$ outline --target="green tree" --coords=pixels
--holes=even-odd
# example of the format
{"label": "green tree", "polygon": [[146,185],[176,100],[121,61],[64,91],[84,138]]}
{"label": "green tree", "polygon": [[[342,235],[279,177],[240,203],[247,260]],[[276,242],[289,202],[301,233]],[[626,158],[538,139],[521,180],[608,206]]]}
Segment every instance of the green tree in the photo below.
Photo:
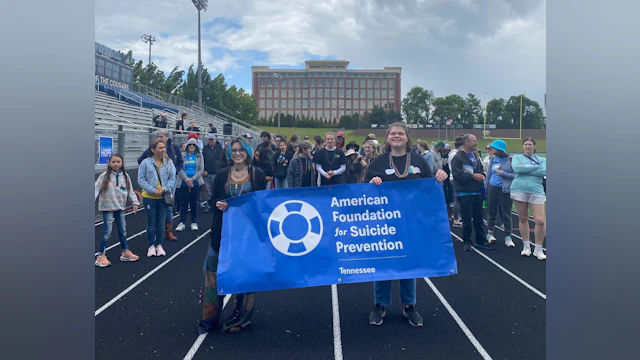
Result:
{"label": "green tree", "polygon": [[481,101],[473,94],[469,93],[464,101],[464,106],[463,111],[461,115],[461,124],[471,124],[482,123],[482,110]]}
{"label": "green tree", "polygon": [[436,98],[433,102],[434,109],[432,118],[433,122],[439,125],[445,125],[447,120],[452,119],[457,123],[459,123],[465,108],[465,99],[455,93],[442,98]]}
{"label": "green tree", "polygon": [[498,127],[503,127],[508,124],[509,120],[507,119],[505,105],[505,100],[501,98],[499,99],[493,99],[487,103],[486,108],[486,124],[494,124]]}
{"label": "green tree", "polygon": [[410,90],[402,101],[402,112],[405,116],[407,123],[412,124],[426,124],[429,118],[431,106],[434,99],[434,93],[417,86]]}
{"label": "green tree", "polygon": [[369,124],[362,124],[361,128],[362,127],[370,127],[371,124],[385,124],[387,121],[387,114],[382,107],[375,105],[377,106],[374,106],[369,118]]}

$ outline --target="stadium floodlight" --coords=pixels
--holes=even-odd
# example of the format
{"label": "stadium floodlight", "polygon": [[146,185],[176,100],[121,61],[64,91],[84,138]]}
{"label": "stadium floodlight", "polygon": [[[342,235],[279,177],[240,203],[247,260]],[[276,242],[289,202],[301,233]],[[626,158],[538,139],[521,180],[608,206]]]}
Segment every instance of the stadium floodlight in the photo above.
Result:
{"label": "stadium floodlight", "polygon": [[280,95],[278,99],[278,103],[279,103],[278,107],[279,109],[277,118],[278,126],[278,135],[280,135],[280,123],[281,103],[281,97],[282,99],[281,86],[282,83],[281,78],[283,77],[282,75],[278,73],[274,73],[273,76],[276,77],[277,80],[279,85],[279,93]]}
{"label": "stadium floodlight", "polygon": [[208,4],[208,0],[191,0],[198,11],[198,66],[197,70],[198,84],[198,103],[200,108],[202,108],[202,72],[201,49],[201,26],[200,11],[206,11]]}
{"label": "stadium floodlight", "polygon": [[142,41],[145,43],[149,43],[149,66],[151,63],[151,47],[152,45],[156,40],[153,36],[145,34],[143,34],[142,36],[141,34]]}

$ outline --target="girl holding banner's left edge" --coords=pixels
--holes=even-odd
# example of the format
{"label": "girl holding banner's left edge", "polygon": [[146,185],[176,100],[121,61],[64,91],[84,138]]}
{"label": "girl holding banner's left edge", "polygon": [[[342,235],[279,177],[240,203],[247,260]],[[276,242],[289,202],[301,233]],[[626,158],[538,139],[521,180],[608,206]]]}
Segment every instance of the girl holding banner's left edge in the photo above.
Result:
{"label": "girl holding banner's left edge", "polygon": [[[213,330],[218,324],[222,310],[223,298],[218,295],[217,282],[217,270],[222,228],[223,213],[229,207],[225,200],[232,197],[238,196],[252,192],[266,189],[266,179],[264,173],[259,168],[252,166],[253,152],[250,145],[242,138],[235,138],[228,146],[226,153],[226,159],[230,165],[217,172],[214,182],[212,193],[209,204],[213,211],[213,220],[211,230],[211,240],[205,260],[203,272],[203,285],[201,289],[202,317],[198,322],[198,333],[203,334]],[[234,309],[230,317],[223,325],[223,330],[232,333],[240,332],[249,325],[254,309],[255,293],[235,294],[233,303]],[[227,219],[228,222],[234,219]]]}
{"label": "girl holding banner's left edge", "polygon": [[[389,126],[386,136],[385,154],[379,156],[373,159],[368,167],[364,181],[378,185],[383,182],[408,180],[433,177],[432,169],[425,159],[421,156],[411,152],[411,142],[406,125],[402,123],[395,123]],[[403,315],[413,327],[423,327],[423,319],[415,308],[416,302],[416,279],[400,279],[400,300],[404,304]],[[369,324],[378,326],[382,325],[386,312],[385,308],[391,304],[392,281],[374,281],[374,309],[369,316]],[[448,174],[442,170],[438,170],[435,175],[437,181],[442,182],[448,178]]]}

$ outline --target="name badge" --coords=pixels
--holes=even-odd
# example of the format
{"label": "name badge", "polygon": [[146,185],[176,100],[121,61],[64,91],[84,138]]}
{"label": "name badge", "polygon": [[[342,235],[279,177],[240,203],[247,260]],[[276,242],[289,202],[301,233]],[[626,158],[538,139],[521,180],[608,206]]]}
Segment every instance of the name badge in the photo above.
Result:
{"label": "name badge", "polygon": [[385,172],[387,175],[391,175],[395,173],[395,169],[386,169]]}

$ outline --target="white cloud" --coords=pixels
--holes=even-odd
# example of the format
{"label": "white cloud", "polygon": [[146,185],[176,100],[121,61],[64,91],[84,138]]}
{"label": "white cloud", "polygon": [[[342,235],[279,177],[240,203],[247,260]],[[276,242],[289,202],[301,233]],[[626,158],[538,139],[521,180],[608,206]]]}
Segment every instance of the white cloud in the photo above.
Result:
{"label": "white cloud", "polygon": [[[203,50],[216,48],[214,52],[202,51],[202,61],[211,72],[225,72],[238,67],[248,53],[257,52],[266,54],[266,60],[251,60],[250,65],[281,65],[302,66],[309,54],[352,61],[350,67],[378,69],[387,66],[403,67],[402,95],[415,85],[432,90],[438,95],[488,92],[503,97],[525,91],[543,94],[545,90],[546,20],[546,2],[538,0],[499,0],[484,2],[473,0],[415,0],[411,1],[375,0],[285,0],[273,2],[264,0],[209,0],[209,11],[201,13],[203,25],[215,19],[225,19],[203,31]],[[169,37],[159,39],[152,48],[152,53],[161,57],[154,61],[164,70],[170,70],[175,66],[185,69],[197,60],[197,12],[190,1],[158,0],[96,0],[96,40],[116,49],[134,51],[134,56],[146,62],[148,46],[140,41],[140,35],[167,33]],[[251,73],[248,65],[243,71]]]}

